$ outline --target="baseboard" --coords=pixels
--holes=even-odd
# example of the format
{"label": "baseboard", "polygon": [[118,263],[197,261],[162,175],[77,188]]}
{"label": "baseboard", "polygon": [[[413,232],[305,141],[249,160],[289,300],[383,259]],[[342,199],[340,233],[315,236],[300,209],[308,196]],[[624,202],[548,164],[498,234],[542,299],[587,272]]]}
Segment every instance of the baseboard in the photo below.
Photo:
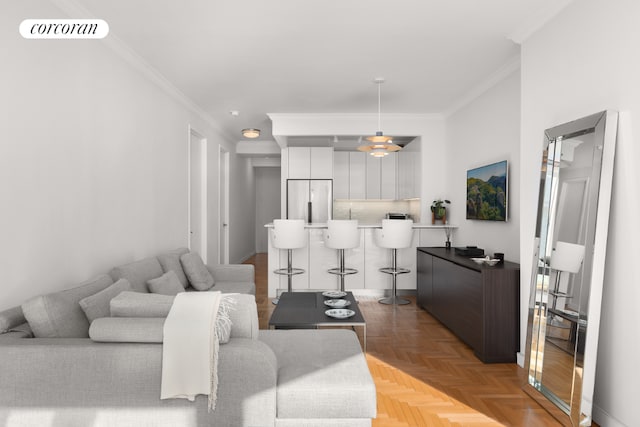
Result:
{"label": "baseboard", "polygon": [[522,368],[524,368],[525,358],[524,354],[522,352],[518,352],[517,355],[517,359],[516,363]]}
{"label": "baseboard", "polygon": [[623,423],[618,420],[596,405],[593,405],[592,414],[592,419],[599,425],[605,427],[630,427]]}
{"label": "baseboard", "polygon": [[257,254],[255,252],[241,258],[239,261],[235,262],[230,262],[230,264],[241,264],[248,260],[250,258]]}

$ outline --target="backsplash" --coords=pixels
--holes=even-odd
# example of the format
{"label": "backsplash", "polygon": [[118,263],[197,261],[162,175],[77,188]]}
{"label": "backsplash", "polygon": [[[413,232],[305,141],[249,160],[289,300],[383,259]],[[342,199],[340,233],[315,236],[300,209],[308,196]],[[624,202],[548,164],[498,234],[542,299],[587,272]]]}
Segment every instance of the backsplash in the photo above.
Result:
{"label": "backsplash", "polygon": [[409,213],[414,222],[420,223],[420,199],[412,199],[410,200],[396,200],[392,201],[384,200],[334,200],[333,207],[333,219],[356,219],[363,224],[375,224],[380,223],[382,219],[385,219],[385,215],[390,212],[397,213]]}

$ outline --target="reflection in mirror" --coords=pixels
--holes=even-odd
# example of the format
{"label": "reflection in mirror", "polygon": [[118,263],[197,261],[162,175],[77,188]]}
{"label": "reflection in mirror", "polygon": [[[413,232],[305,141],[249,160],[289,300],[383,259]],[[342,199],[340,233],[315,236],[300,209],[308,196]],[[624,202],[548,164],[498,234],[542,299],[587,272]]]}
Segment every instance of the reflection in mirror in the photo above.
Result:
{"label": "reflection in mirror", "polygon": [[529,381],[524,389],[566,425],[591,425],[591,413],[600,312],[600,307],[612,176],[617,114],[606,111],[546,130],[543,155],[529,315],[526,360]]}

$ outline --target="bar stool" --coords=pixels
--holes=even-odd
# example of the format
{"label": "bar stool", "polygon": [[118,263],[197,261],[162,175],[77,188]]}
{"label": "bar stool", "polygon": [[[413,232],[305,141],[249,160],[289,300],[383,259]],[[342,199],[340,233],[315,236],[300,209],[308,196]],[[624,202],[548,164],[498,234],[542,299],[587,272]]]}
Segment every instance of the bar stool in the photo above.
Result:
{"label": "bar stool", "polygon": [[379,269],[381,272],[392,275],[392,297],[379,299],[379,303],[385,304],[400,305],[409,304],[410,301],[396,296],[397,286],[397,275],[409,273],[410,269],[400,268],[397,267],[397,250],[410,247],[412,242],[413,232],[413,220],[396,220],[384,219],[382,222],[382,229],[373,229],[374,242],[378,247],[392,249],[392,266]]}
{"label": "bar stool", "polygon": [[[271,242],[274,248],[287,250],[287,256],[288,260],[287,267],[274,270],[274,274],[284,275],[288,275],[288,292],[292,292],[292,276],[305,273],[305,269],[295,268],[292,267],[292,254],[294,249],[304,248],[307,244],[307,233],[304,227],[305,222],[301,219],[292,220],[284,219],[277,219],[273,221],[274,226],[271,235]],[[278,304],[279,298],[272,299],[272,304]]]}
{"label": "bar stool", "polygon": [[346,268],[344,260],[345,254],[345,249],[352,249],[360,246],[360,233],[357,220],[327,220],[327,229],[324,230],[323,235],[325,246],[332,249],[337,249],[338,255],[338,267],[327,270],[330,274],[338,275],[340,280],[340,290],[344,292],[345,288],[344,283],[345,275],[358,274],[358,270],[351,268]]}

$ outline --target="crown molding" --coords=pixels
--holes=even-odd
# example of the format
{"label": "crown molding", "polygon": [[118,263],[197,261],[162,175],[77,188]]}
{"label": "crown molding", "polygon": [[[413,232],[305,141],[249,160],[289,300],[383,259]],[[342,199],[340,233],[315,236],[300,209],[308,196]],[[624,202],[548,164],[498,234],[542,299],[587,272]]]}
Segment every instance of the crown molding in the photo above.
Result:
{"label": "crown molding", "polygon": [[[377,119],[378,113],[267,113],[267,115],[272,121],[277,120],[312,120],[316,119],[321,120],[362,120]],[[440,113],[381,113],[381,117],[389,119],[406,120],[441,120],[446,117]]]}
{"label": "crown molding", "polygon": [[[138,71],[146,78],[155,84],[162,90],[193,113],[197,115],[219,133],[223,135],[229,140],[233,140],[233,136],[223,130],[213,119],[210,115],[190,98],[181,91],[163,75],[123,41],[110,31],[106,38],[99,40],[113,51],[128,64]],[[70,17],[74,18],[89,19],[97,19],[85,7],[80,5],[74,0],[50,0],[53,4]]]}
{"label": "crown molding", "polygon": [[461,98],[443,112],[443,116],[446,118],[472,102],[493,87],[520,69],[521,61],[520,55],[518,54],[510,59],[486,79],[469,91]]}
{"label": "crown molding", "polygon": [[550,6],[531,16],[520,24],[517,29],[506,37],[517,44],[521,44],[569,5],[574,0],[558,0]]}

